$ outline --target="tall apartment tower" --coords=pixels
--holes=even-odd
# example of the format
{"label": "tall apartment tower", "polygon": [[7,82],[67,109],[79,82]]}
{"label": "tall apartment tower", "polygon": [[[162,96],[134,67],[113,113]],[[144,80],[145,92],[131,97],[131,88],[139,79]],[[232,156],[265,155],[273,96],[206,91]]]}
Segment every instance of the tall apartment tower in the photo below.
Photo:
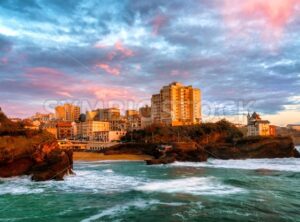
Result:
{"label": "tall apartment tower", "polygon": [[174,126],[187,125],[192,125],[201,123],[201,93],[200,89],[194,88],[191,86],[185,86],[178,82],[174,82],[169,85],[162,88],[159,94],[153,95],[151,101],[151,117],[153,123],[159,123],[166,124]]}
{"label": "tall apartment tower", "polygon": [[55,113],[56,119],[63,121],[70,121],[70,122],[78,120],[80,115],[80,108],[79,106],[75,106],[71,104],[66,104],[68,103],[64,104],[65,105],[55,107]]}

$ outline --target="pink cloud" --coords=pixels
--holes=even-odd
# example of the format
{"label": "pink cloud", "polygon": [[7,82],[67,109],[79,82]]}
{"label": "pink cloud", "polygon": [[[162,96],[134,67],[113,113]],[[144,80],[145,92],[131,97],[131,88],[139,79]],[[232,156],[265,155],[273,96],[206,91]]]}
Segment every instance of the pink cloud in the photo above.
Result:
{"label": "pink cloud", "polygon": [[122,43],[121,41],[117,41],[114,46],[116,50],[122,53],[124,55],[122,56],[128,57],[132,57],[134,54],[134,52],[128,48],[125,48]]}
{"label": "pink cloud", "polygon": [[0,58],[2,59],[0,60],[2,64],[6,65],[7,63],[8,65],[8,59],[6,57],[2,57],[4,58]]}
{"label": "pink cloud", "polygon": [[104,71],[112,75],[118,76],[120,73],[120,69],[118,68],[111,67],[111,66],[105,63],[100,63],[102,64],[98,64],[95,66],[104,70]]}
{"label": "pink cloud", "polygon": [[153,35],[157,35],[159,32],[161,28],[167,21],[167,17],[164,15],[158,15],[152,20],[151,24],[152,22],[152,29],[153,27],[152,33]]}
{"label": "pink cloud", "polygon": [[118,100],[125,101],[129,99],[131,100],[136,99],[135,93],[127,89],[122,87],[106,86],[102,86],[90,84],[88,89],[89,93],[93,94],[96,99],[105,100],[105,101],[114,100]]}
{"label": "pink cloud", "polygon": [[[130,49],[127,46],[126,48],[122,42],[123,41],[117,40],[113,46],[110,46],[111,51],[107,53],[107,59],[111,61],[111,60],[117,56],[122,56],[120,57],[126,58],[134,56],[134,52]],[[97,43],[93,46],[96,48],[101,49],[105,49],[109,48],[109,46],[101,43]]]}
{"label": "pink cloud", "polygon": [[[36,103],[32,104],[28,104],[22,100],[11,101],[5,105],[5,100],[1,105],[9,115],[23,117],[29,116],[33,114],[37,111],[41,112],[45,112],[44,105],[44,101],[54,100],[61,101],[59,100],[81,101],[87,101],[90,105],[89,109],[95,109],[101,107],[101,104],[106,104],[107,106],[111,106],[111,102],[115,102],[125,109],[127,105],[144,98],[142,93],[126,87],[109,85],[103,85],[88,79],[79,79],[60,70],[47,67],[35,67],[26,69],[25,73],[23,74],[26,80],[21,83],[15,81],[15,88],[20,88],[26,96],[30,97]],[[112,68],[107,64],[99,64],[98,67],[113,73],[116,74],[120,72],[119,69]]]}
{"label": "pink cloud", "polygon": [[63,96],[65,97],[72,98],[74,97],[68,92],[64,91],[60,91],[56,93]]}
{"label": "pink cloud", "polygon": [[71,77],[59,70],[51,68],[45,67],[33,67],[35,68],[30,68],[26,70],[25,74],[24,74],[27,78],[28,85],[29,85],[35,89],[45,93],[49,95],[63,97],[65,97],[72,98],[70,86],[68,85],[74,81]]}
{"label": "pink cloud", "polygon": [[173,70],[172,70],[170,74],[172,76],[180,76],[185,77],[189,76],[189,72],[187,71]]}
{"label": "pink cloud", "polygon": [[[257,30],[261,30],[262,36],[267,42],[274,42],[278,41],[281,37],[285,27],[294,16],[297,16],[296,11],[296,7],[300,2],[299,0],[242,0],[244,1],[236,0],[226,0],[224,6],[223,10],[225,15],[225,21],[233,30],[235,35],[239,36],[241,33],[245,33],[245,23],[250,22],[253,29]],[[236,9],[236,11],[232,13],[232,9]],[[258,20],[262,23],[257,23]]]}
{"label": "pink cloud", "polygon": [[56,69],[45,67],[33,67],[35,68],[31,68],[26,71],[26,75],[29,77],[38,77],[40,78],[44,76],[45,77],[53,77],[60,78],[65,76],[66,75],[62,72]]}
{"label": "pink cloud", "polygon": [[104,49],[102,48],[107,48],[108,46],[104,44],[98,43],[97,42],[94,46],[95,48]]}

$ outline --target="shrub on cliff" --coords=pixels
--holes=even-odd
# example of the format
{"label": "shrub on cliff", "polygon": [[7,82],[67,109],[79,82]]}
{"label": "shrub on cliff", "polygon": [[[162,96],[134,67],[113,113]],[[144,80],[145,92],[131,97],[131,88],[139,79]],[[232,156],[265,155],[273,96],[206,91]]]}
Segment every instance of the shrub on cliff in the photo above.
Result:
{"label": "shrub on cliff", "polygon": [[198,141],[202,140],[208,136],[215,134],[221,135],[222,139],[227,142],[231,142],[236,139],[240,138],[244,135],[231,123],[225,120],[222,120],[215,123],[203,123],[198,125],[186,126],[178,126],[174,127],[166,125],[162,125],[154,124],[142,130],[132,131],[134,132],[128,132],[126,136],[123,139],[127,141],[145,142],[164,143],[179,142],[177,141],[183,142]]}

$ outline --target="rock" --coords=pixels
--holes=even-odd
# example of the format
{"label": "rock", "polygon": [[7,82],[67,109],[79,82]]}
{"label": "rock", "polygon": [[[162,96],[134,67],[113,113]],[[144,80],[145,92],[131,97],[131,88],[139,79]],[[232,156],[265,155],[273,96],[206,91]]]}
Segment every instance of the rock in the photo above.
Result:
{"label": "rock", "polygon": [[32,175],[32,179],[37,181],[52,180],[61,180],[67,174],[72,173],[73,163],[73,152],[70,150],[61,150],[56,140],[51,134],[44,131],[26,129],[20,124],[12,122],[5,116],[3,112],[0,112],[0,177],[10,177],[24,175]]}
{"label": "rock", "polygon": [[185,147],[182,149],[175,148],[164,153],[158,158],[146,161],[147,165],[162,164],[168,164],[177,161],[200,162],[207,161],[208,156],[203,147],[199,147],[195,149],[194,147],[190,148]]}
{"label": "rock", "polygon": [[299,152],[295,148],[292,138],[288,137],[273,137],[275,138],[268,137],[264,138],[263,136],[259,138],[249,138],[243,139],[239,141],[235,144],[227,143],[220,143],[210,144],[205,147],[205,149],[209,155],[209,157],[221,159],[237,159],[260,158],[290,158],[292,157],[299,158],[300,156]]}
{"label": "rock", "polygon": [[55,180],[63,180],[64,176],[67,175],[72,174],[72,161],[70,161],[69,156],[66,152],[62,151],[63,150],[55,149],[57,150],[52,150],[47,156],[46,163],[43,163],[34,167],[33,167],[32,171],[33,177],[32,175],[32,180],[36,181]]}
{"label": "rock", "polygon": [[2,165],[1,167],[0,165],[0,177],[11,177],[16,176],[29,174],[30,170],[32,167],[34,163],[32,159],[28,158],[22,158]]}
{"label": "rock", "polygon": [[175,157],[163,157],[163,158],[148,160],[146,160],[146,164],[148,165],[152,165],[167,164],[173,163],[177,160],[176,159]]}
{"label": "rock", "polygon": [[65,175],[72,174],[73,164],[73,154],[72,150],[63,150],[59,148],[58,143],[54,140],[44,141],[43,134],[38,134],[31,138],[26,138],[22,136],[12,136],[0,137],[0,177],[9,177],[25,175],[32,175],[32,180],[36,181],[55,180],[62,180]]}

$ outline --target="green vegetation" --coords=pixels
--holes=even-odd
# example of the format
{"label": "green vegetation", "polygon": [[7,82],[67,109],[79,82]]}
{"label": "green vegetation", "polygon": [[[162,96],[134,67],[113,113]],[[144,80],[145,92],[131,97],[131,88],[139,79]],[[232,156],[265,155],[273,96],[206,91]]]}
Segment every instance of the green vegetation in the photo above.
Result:
{"label": "green vegetation", "polygon": [[182,126],[174,127],[163,125],[154,125],[150,126],[143,130],[138,130],[133,132],[129,132],[123,139],[125,141],[130,141],[152,143],[160,143],[183,142],[189,142],[193,141],[197,142],[201,142],[217,135],[221,135],[225,142],[231,142],[234,140],[242,138],[242,133],[231,123],[225,120],[222,120],[215,123],[205,123],[197,125],[189,126]]}

